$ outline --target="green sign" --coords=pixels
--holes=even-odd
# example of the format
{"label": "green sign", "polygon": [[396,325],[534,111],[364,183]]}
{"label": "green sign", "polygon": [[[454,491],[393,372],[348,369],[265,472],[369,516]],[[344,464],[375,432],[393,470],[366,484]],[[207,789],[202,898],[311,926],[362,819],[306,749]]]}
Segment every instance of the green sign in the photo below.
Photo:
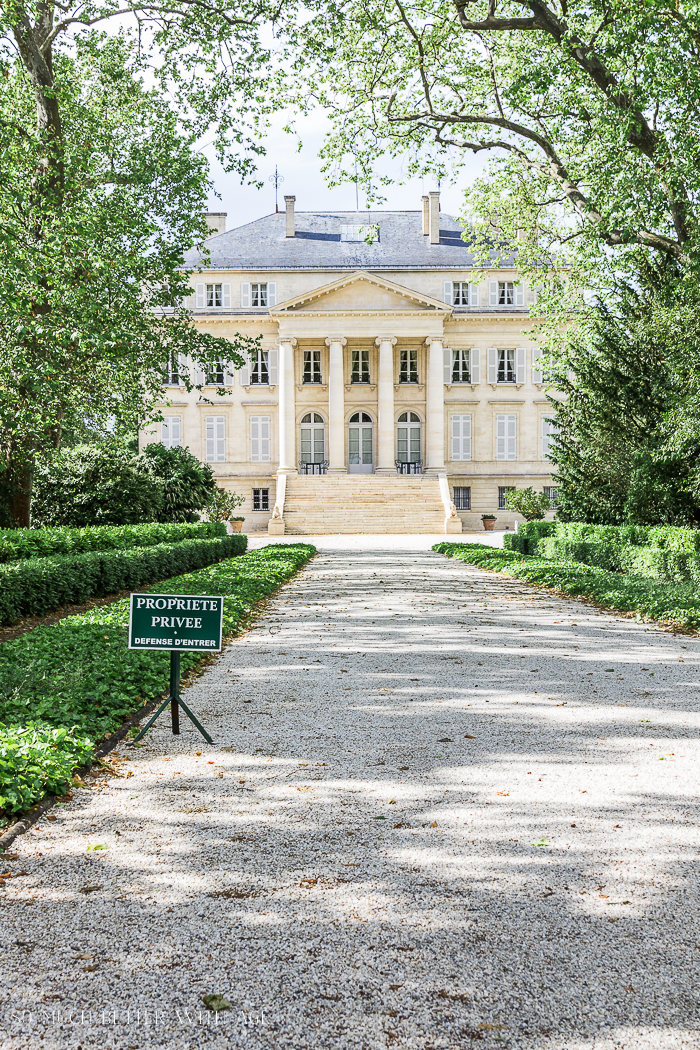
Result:
{"label": "green sign", "polygon": [[130,597],[129,648],[156,650],[198,650],[219,651],[222,647],[223,597],[143,593],[133,593]]}

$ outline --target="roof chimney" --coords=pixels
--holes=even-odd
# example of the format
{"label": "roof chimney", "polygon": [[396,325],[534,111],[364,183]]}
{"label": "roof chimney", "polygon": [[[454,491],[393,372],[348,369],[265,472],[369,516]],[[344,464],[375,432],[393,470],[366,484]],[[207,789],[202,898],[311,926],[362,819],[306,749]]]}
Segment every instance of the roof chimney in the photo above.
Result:
{"label": "roof chimney", "polygon": [[422,234],[426,237],[429,233],[429,197],[425,195],[421,197],[422,203]]}
{"label": "roof chimney", "polygon": [[295,195],[286,195],[284,196],[286,211],[286,237],[295,237]]}
{"label": "roof chimney", "polygon": [[430,244],[440,244],[439,216],[440,212],[440,191],[431,191],[429,194],[429,224]]}
{"label": "roof chimney", "polygon": [[210,237],[215,235],[226,232],[226,223],[227,213],[218,212],[216,213],[209,213],[210,212],[204,214]]}

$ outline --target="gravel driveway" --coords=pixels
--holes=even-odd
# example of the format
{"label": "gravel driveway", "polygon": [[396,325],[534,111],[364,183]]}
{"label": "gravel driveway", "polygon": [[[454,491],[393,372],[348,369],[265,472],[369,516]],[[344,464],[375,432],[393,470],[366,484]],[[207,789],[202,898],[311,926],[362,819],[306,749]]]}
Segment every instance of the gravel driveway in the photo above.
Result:
{"label": "gravel driveway", "polygon": [[[700,1047],[697,808],[699,641],[609,615],[429,552],[422,537],[326,537],[319,555],[267,605],[255,628],[232,645],[184,695],[217,742],[210,749],[187,723],[175,739],[163,717],[143,747],[120,748],[122,777],[82,790],[14,844],[1,910],[2,1048],[330,1048],[526,1048],[530,1050],[668,1050]],[[213,1014],[201,1004],[204,995],[223,994],[233,1008]]]}

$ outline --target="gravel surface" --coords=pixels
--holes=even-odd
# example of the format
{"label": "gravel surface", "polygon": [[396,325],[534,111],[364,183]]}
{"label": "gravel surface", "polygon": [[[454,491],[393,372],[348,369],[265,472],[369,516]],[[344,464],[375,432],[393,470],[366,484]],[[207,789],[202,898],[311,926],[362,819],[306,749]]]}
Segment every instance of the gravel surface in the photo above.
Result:
{"label": "gravel surface", "polygon": [[[1,1048],[326,1048],[523,1048],[527,1050],[669,1050],[700,1047],[697,794],[700,641],[613,616],[428,551],[424,537],[324,537],[319,555],[272,600],[256,623],[183,695],[217,741],[210,749],[185,720],[178,739],[163,716],[144,747],[119,747],[121,778],[100,779],[17,840],[5,862],[0,931],[2,954]],[[211,1013],[201,1002],[207,994],[223,995],[232,1009]]]}

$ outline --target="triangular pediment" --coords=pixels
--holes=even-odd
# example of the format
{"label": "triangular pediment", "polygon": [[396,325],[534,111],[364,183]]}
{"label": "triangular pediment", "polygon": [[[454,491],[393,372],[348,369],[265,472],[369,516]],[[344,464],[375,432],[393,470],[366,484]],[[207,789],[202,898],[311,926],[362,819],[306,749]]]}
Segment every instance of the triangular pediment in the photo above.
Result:
{"label": "triangular pediment", "polygon": [[445,303],[366,271],[357,271],[340,279],[285,301],[270,309],[270,314],[309,312],[397,312],[433,311],[441,313],[451,313],[451,307]]}

